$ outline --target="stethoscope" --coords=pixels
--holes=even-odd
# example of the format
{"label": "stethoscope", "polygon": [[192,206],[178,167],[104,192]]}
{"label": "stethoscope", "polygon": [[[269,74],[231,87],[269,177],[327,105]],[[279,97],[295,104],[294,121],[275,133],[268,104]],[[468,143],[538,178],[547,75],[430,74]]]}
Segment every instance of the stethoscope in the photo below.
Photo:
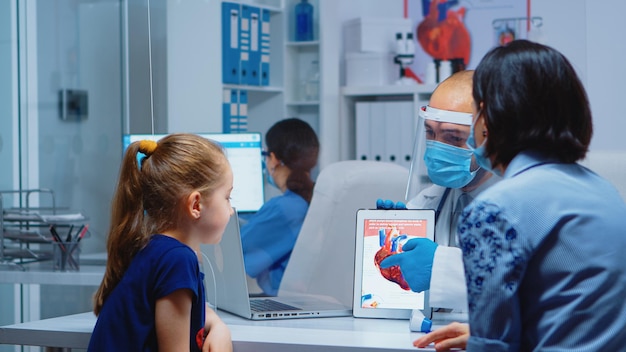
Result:
{"label": "stethoscope", "polygon": [[[451,188],[447,187],[449,188],[446,188],[439,203],[435,212],[435,227],[438,222],[438,219],[442,209],[448,197],[451,190]],[[434,239],[436,243],[436,239],[437,235],[435,230]]]}

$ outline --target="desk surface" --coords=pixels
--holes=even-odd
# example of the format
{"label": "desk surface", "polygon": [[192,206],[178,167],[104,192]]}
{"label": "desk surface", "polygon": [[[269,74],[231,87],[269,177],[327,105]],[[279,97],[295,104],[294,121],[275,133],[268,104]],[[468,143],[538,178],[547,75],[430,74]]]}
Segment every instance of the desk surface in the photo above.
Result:
{"label": "desk surface", "polygon": [[[294,351],[305,352],[322,350],[326,352],[367,351],[389,352],[394,351],[413,351],[420,350],[412,346],[412,341],[422,334],[410,332],[407,320],[363,319],[349,317],[331,318],[313,318],[282,320],[252,321],[219,311],[220,315],[230,328],[235,352],[251,351],[260,352],[273,352]],[[90,312],[0,327],[0,344],[19,345],[27,345],[68,348],[86,348],[96,319]]]}
{"label": "desk surface", "polygon": [[0,270],[0,283],[15,284],[30,284],[53,285],[99,286],[104,275],[105,267],[101,265],[80,265],[80,271],[70,271],[66,272],[54,271],[50,268],[51,264],[47,263],[30,263],[25,265],[25,270]]}
{"label": "desk surface", "polygon": [[31,284],[54,285],[93,286],[99,286],[104,275],[106,260],[106,253],[94,253],[92,254],[81,254],[80,265],[80,270],[63,272],[53,270],[52,265],[52,261],[44,261],[8,266],[4,266],[5,270],[0,270],[0,284]]}

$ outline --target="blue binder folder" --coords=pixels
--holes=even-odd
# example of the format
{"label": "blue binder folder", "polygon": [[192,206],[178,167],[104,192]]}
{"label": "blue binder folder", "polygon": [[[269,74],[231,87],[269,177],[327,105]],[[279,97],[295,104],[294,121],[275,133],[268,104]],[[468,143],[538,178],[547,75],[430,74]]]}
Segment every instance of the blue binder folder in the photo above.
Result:
{"label": "blue binder folder", "polygon": [[239,45],[240,37],[239,33],[240,11],[240,5],[236,3],[224,2],[222,4],[222,66],[223,70],[222,75],[222,82],[228,84],[240,84],[240,54]]}
{"label": "blue binder folder", "polygon": [[249,66],[250,70],[248,76],[247,84],[256,86],[260,85],[260,66],[261,58],[260,39],[261,19],[260,21],[261,12],[260,8],[254,7],[250,7],[250,43]]}
{"label": "blue binder folder", "polygon": [[237,132],[239,124],[238,97],[238,90],[224,89],[223,92],[223,114],[222,127],[223,133],[230,133]]}
{"label": "blue binder folder", "polygon": [[239,78],[240,84],[248,84],[251,71],[250,54],[250,38],[251,30],[250,32],[251,16],[251,6],[245,5],[241,5],[241,11],[239,36],[240,60],[240,76]]}
{"label": "blue binder folder", "polygon": [[261,16],[261,48],[260,71],[260,84],[263,86],[268,86],[270,83],[270,76],[269,78],[270,69],[270,11],[263,8]]}
{"label": "blue binder folder", "polygon": [[238,110],[239,114],[238,119],[237,132],[247,132],[248,128],[247,129],[248,123],[248,94],[247,90],[239,90],[239,99]]}

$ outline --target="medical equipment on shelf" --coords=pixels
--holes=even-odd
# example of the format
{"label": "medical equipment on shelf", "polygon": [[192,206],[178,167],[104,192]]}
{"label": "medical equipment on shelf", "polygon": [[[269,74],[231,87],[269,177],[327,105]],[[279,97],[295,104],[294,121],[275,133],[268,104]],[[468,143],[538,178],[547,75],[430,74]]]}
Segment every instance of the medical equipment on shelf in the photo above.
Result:
{"label": "medical equipment on shelf", "polygon": [[396,46],[395,50],[394,63],[400,65],[400,77],[396,82],[396,84],[407,85],[416,84],[419,80],[409,67],[413,63],[415,56],[415,45],[413,37],[413,33],[409,32],[405,33],[398,32],[396,35]]}

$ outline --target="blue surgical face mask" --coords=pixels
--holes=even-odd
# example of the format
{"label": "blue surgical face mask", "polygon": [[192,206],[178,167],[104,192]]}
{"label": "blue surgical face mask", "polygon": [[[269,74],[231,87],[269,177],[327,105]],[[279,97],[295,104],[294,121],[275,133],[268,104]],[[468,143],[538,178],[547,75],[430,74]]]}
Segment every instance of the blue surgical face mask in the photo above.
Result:
{"label": "blue surgical face mask", "polygon": [[262,163],[263,172],[264,172],[267,178],[267,180],[268,184],[274,187],[278,188],[272,176],[267,167],[265,160],[263,160]]}
{"label": "blue surgical face mask", "polygon": [[432,140],[426,140],[426,150],[424,155],[424,159],[428,172],[429,177],[433,183],[444,187],[455,188],[460,188],[465,186],[475,177],[476,171],[470,172],[472,156],[472,151],[467,149],[457,147],[444,143]]}
{"label": "blue surgical face mask", "polygon": [[480,167],[499,176],[503,176],[500,170],[494,170],[490,159],[486,155],[486,147],[485,147],[487,139],[484,140],[481,146],[477,147],[474,137],[474,124],[472,124],[470,128],[470,134],[468,138],[466,143],[469,148],[473,151],[476,162]]}
{"label": "blue surgical face mask", "polygon": [[267,179],[268,183],[269,184],[274,187],[277,188],[278,188],[278,187],[275,182],[271,174],[268,171],[267,175]]}

